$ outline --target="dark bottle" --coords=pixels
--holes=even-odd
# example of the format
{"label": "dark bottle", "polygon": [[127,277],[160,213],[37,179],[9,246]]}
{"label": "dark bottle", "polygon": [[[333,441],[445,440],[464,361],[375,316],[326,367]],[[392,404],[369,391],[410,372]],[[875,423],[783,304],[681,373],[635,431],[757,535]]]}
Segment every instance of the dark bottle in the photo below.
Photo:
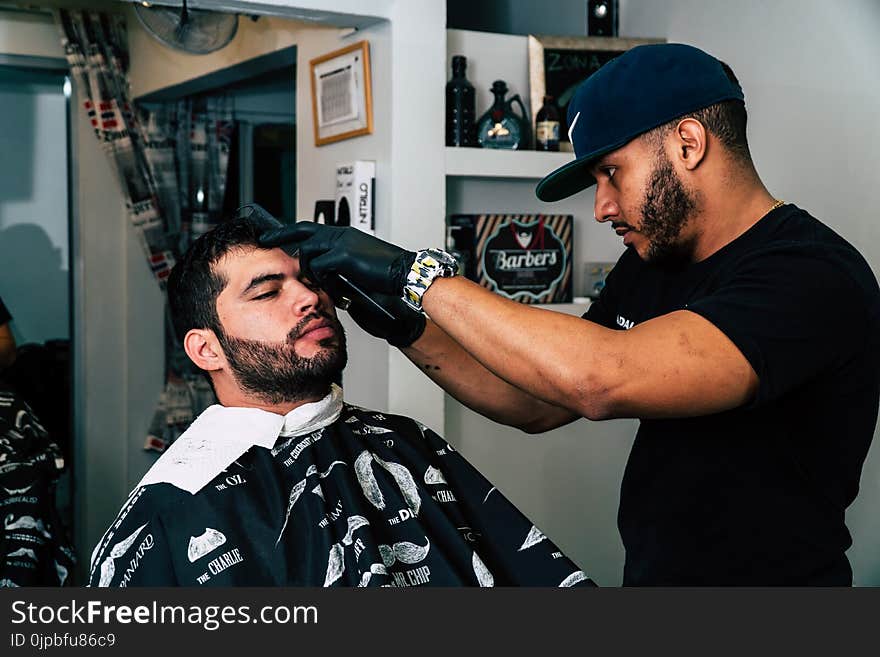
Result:
{"label": "dark bottle", "polygon": [[[508,149],[513,150],[529,148],[530,125],[526,110],[519,95],[515,95],[507,102],[505,98],[508,88],[504,80],[496,80],[491,89],[495,97],[493,105],[479,120],[477,126],[477,136],[480,146],[485,148]],[[516,114],[512,108],[516,102],[520,108],[520,115]]]}
{"label": "dark bottle", "polygon": [[556,105],[553,97],[548,95],[544,97],[542,106],[536,116],[536,143],[535,150],[544,151],[559,151],[560,111]]}
{"label": "dark bottle", "polygon": [[447,235],[447,249],[459,264],[459,273],[473,281],[477,281],[474,253],[476,238],[474,225],[475,215],[451,215],[446,219]]}
{"label": "dark bottle", "polygon": [[474,88],[467,79],[465,75],[467,59],[463,56],[457,55],[452,58],[452,67],[453,75],[446,86],[446,146],[472,147],[477,146],[475,126],[475,93]]}

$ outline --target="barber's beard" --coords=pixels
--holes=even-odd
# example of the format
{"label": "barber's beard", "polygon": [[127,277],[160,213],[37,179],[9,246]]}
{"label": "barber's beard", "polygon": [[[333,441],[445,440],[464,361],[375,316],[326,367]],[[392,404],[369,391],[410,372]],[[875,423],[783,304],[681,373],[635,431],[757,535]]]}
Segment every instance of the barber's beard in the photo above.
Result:
{"label": "barber's beard", "polygon": [[[329,315],[313,313],[301,321],[289,333],[285,342],[277,343],[256,341],[227,335],[221,330],[216,333],[233,375],[240,388],[268,404],[278,404],[322,398],[329,393],[331,384],[337,381],[347,362],[346,340],[341,322]],[[331,321],[336,335],[322,340],[317,343],[321,349],[308,359],[299,355],[295,352],[295,342],[309,323],[322,318]]]}
{"label": "barber's beard", "polygon": [[662,266],[673,266],[685,264],[691,260],[694,248],[694,240],[681,240],[681,232],[695,214],[697,206],[696,196],[684,187],[665,154],[661,152],[648,184],[641,210],[642,222],[639,231],[650,241],[645,259],[649,262]]}

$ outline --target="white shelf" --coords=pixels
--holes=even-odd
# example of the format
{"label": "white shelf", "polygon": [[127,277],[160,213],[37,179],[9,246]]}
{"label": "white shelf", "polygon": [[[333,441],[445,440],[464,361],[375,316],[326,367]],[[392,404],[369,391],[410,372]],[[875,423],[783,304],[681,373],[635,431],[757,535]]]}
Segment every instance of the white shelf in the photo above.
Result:
{"label": "white shelf", "polygon": [[552,171],[574,159],[574,154],[565,152],[517,151],[491,149],[446,147],[446,176],[527,179],[540,179]]}
{"label": "white shelf", "polygon": [[579,317],[588,309],[591,304],[590,298],[583,302],[551,304],[536,304],[534,307],[571,315]]}

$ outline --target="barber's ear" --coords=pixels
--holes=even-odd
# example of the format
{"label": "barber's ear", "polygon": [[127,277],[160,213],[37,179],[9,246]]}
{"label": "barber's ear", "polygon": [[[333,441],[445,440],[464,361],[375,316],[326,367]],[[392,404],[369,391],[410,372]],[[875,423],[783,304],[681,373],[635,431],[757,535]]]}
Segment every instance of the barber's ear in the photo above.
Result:
{"label": "barber's ear", "polygon": [[212,371],[222,369],[225,364],[225,357],[214,332],[209,329],[192,329],[184,336],[183,346],[186,353],[196,366],[203,370]]}
{"label": "barber's ear", "polygon": [[705,157],[707,145],[707,133],[705,128],[697,119],[687,118],[679,122],[673,133],[676,158],[686,170],[695,170]]}

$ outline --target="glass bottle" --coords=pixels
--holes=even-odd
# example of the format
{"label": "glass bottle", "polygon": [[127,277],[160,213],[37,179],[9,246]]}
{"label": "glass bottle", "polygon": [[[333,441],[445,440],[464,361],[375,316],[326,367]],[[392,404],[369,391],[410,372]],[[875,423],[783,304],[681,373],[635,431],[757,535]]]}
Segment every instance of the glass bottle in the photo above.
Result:
{"label": "glass bottle", "polygon": [[535,150],[544,151],[559,151],[560,112],[555,103],[553,96],[546,95],[543,100],[543,104],[536,116],[536,143]]}
{"label": "glass bottle", "polygon": [[458,55],[452,57],[452,77],[446,85],[446,146],[471,147],[477,146],[475,130],[475,90],[466,77],[466,57]]}
{"label": "glass bottle", "polygon": [[[477,136],[480,146],[485,148],[506,149],[514,150],[528,148],[529,135],[530,131],[526,110],[519,95],[515,95],[507,102],[505,98],[508,88],[504,80],[496,80],[493,84],[491,90],[495,97],[492,107],[482,116],[477,125]],[[513,104],[518,102],[520,109],[519,117],[513,110]]]}
{"label": "glass bottle", "polygon": [[470,253],[465,246],[467,242],[463,239],[465,231],[465,228],[461,226],[451,225],[447,221],[446,234],[446,247],[448,252],[454,257],[458,264],[458,273],[470,278],[471,272]]}

